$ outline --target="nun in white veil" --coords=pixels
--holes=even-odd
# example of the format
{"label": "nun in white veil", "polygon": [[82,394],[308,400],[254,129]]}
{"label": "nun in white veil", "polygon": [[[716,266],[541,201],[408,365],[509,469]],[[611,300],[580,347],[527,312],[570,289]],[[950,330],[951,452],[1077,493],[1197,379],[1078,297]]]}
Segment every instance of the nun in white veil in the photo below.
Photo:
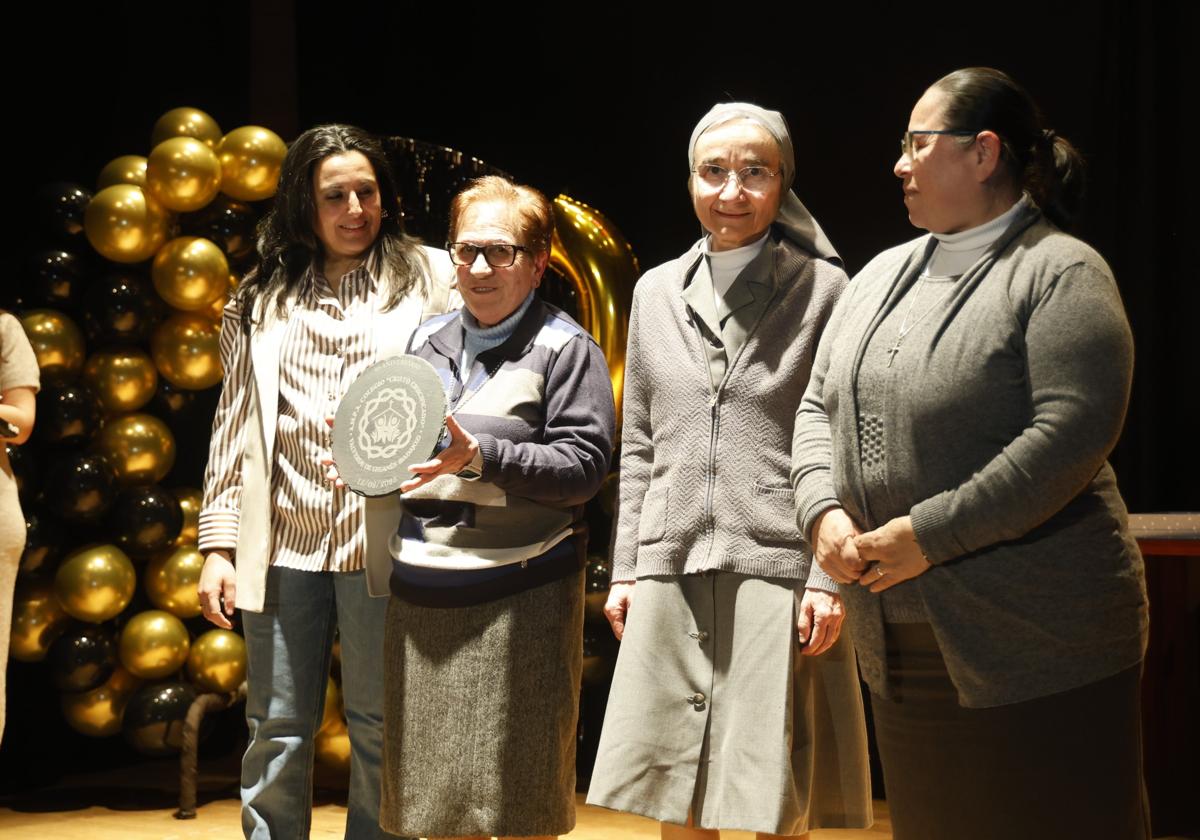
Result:
{"label": "nun in white veil", "polygon": [[803,837],[812,828],[867,827],[872,820],[864,718],[852,645],[841,634],[843,611],[836,584],[816,566],[796,523],[789,473],[794,415],[808,381],[818,340],[847,279],[831,242],[791,188],[795,173],[793,143],[782,115],[748,103],[717,104],[696,126],[689,145],[689,192],[704,235],[683,256],[648,271],[636,285],[627,349],[620,489],[613,545],[612,588],[605,611],[621,644],[588,802],[657,819],[664,838],[714,838],[722,828],[755,831],[761,837]]}

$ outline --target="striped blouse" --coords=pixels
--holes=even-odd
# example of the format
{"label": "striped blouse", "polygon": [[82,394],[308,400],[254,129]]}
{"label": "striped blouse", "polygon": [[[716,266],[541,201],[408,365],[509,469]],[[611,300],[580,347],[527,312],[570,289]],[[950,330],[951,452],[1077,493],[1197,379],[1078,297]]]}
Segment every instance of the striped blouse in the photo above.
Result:
{"label": "striped blouse", "polygon": [[[278,416],[272,472],[272,565],[308,571],[354,571],[364,568],[364,499],[353,492],[335,489],[324,479],[325,469],[320,462],[331,450],[330,430],[324,418],[334,415],[338,403],[355,379],[376,360],[376,343],[371,331],[372,314],[377,307],[376,280],[365,266],[343,275],[336,294],[321,274],[313,274],[309,290],[289,313],[280,355]],[[235,413],[212,438],[205,480],[205,502],[199,525],[199,550],[204,553],[217,549],[236,549],[241,487],[241,461],[249,403],[243,400],[230,406]],[[252,376],[250,352],[230,353],[234,341],[246,341],[233,301],[228,305],[221,336],[223,358],[234,360],[226,374],[222,398],[242,393]]]}

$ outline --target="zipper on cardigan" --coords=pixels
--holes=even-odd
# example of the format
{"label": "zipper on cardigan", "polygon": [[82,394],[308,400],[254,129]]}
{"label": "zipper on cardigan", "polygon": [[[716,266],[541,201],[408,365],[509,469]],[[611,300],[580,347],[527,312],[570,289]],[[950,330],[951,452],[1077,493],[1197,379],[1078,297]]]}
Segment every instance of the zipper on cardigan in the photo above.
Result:
{"label": "zipper on cardigan", "polygon": [[705,518],[706,528],[709,533],[709,544],[706,554],[706,566],[715,540],[715,525],[712,507],[715,480],[716,450],[719,422],[719,389],[712,397],[710,401],[710,441],[706,479]]}

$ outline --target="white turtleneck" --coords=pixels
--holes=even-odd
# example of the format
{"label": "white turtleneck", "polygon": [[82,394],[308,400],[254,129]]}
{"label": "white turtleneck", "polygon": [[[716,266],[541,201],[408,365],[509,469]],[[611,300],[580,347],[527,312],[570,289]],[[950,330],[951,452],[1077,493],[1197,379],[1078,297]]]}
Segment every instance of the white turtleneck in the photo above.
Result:
{"label": "white turtleneck", "polygon": [[710,251],[711,237],[705,238],[702,252],[707,260],[714,294],[714,304],[718,312],[722,311],[721,302],[741,271],[760,253],[769,235],[769,228],[759,240],[732,250]]}
{"label": "white turtleneck", "polygon": [[1029,197],[1023,197],[1003,214],[981,225],[960,232],[949,234],[933,233],[938,242],[923,271],[923,276],[934,278],[949,278],[961,276],[980,258],[987,249],[1007,228],[1021,208],[1028,205]]}

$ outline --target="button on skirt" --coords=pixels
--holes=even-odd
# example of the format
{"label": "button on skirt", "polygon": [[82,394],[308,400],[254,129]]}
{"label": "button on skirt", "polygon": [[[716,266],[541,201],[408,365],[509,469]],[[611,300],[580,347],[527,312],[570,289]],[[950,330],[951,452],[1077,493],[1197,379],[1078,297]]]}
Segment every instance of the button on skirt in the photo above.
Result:
{"label": "button on skirt", "polygon": [[583,571],[501,599],[467,607],[423,608],[392,597],[388,608],[385,639],[385,715],[380,824],[385,830],[402,836],[529,835],[566,834],[574,826],[575,750],[582,658]]}
{"label": "button on skirt", "polygon": [[638,580],[615,672],[588,799],[590,803],[683,825],[691,817],[696,827],[753,831],[786,835],[818,828],[868,827],[872,816],[864,715],[855,659],[846,631],[832,650],[819,657],[801,656],[797,642],[795,581],[719,572]]}

